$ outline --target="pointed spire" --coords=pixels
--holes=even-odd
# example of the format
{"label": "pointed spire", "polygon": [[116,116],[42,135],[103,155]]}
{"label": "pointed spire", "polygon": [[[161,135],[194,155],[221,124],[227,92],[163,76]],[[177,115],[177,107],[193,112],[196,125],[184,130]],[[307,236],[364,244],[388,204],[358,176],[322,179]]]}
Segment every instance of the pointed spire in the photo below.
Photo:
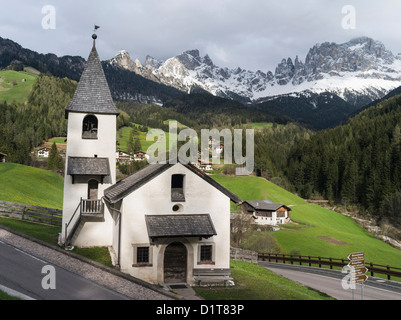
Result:
{"label": "pointed spire", "polygon": [[92,35],[93,41],[93,46],[80,79],[78,86],[71,102],[66,109],[66,118],[69,112],[73,112],[105,114],[113,114],[118,115],[119,113],[114,104],[110,91],[102,66],[100,59],[95,46],[96,34]]}

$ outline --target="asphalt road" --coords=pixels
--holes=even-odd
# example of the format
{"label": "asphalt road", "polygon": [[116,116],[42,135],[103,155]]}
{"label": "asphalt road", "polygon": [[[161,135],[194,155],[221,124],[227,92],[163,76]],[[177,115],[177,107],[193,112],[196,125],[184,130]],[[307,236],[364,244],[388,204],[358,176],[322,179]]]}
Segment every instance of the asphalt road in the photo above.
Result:
{"label": "asphalt road", "polygon": [[[53,265],[42,259],[25,252],[21,249],[0,240],[0,286],[1,290],[10,289],[24,295],[25,297],[37,300],[128,300],[128,298],[107,288],[102,287],[95,283],[81,276],[66,270],[58,266]],[[51,265],[50,270],[43,268]],[[50,286],[55,284],[55,290]],[[54,274],[54,278],[50,277]],[[44,287],[42,286],[43,281]]]}
{"label": "asphalt road", "polygon": [[[285,264],[264,262],[259,262],[260,265],[274,272],[287,278],[324,293],[339,300],[362,300],[362,287],[360,284],[356,285],[355,291],[350,289],[346,290],[342,288],[342,280],[346,274],[341,274],[341,271]],[[369,277],[363,287],[363,300],[401,300],[401,283],[393,281],[389,281],[379,278],[373,277]]]}

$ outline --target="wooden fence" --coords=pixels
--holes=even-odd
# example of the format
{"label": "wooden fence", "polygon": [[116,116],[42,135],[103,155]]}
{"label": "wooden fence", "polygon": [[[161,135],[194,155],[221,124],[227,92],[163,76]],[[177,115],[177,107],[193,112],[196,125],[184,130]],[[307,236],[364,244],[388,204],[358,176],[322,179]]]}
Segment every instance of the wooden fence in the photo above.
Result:
{"label": "wooden fence", "polygon": [[62,222],[62,212],[61,210],[29,205],[0,201],[0,216],[7,216],[23,220],[27,220],[54,225],[61,226]]}
{"label": "wooden fence", "polygon": [[232,260],[241,261],[245,261],[256,264],[258,261],[258,254],[256,251],[246,250],[244,249],[231,247],[230,250],[230,257]]}
{"label": "wooden fence", "polygon": [[[347,265],[350,261],[347,259],[343,259],[322,257],[306,256],[296,255],[274,254],[270,254],[258,253],[258,260],[265,261],[286,263],[313,266],[317,266],[320,268],[323,266],[329,266],[330,269],[333,269],[333,267],[337,267],[341,268]],[[392,267],[388,266],[375,264],[371,263],[366,263],[365,265],[368,270],[368,272],[372,277],[376,274],[382,274],[386,276],[388,280],[391,280],[391,277],[396,277],[401,279],[401,268]]]}

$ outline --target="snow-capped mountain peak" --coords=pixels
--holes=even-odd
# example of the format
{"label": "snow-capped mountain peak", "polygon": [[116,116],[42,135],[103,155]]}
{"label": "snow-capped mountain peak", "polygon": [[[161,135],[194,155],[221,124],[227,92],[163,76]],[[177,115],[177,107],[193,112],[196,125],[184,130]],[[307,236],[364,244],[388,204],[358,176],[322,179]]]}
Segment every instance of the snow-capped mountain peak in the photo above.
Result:
{"label": "snow-capped mountain peak", "polygon": [[208,55],[201,56],[199,50],[195,49],[186,51],[179,55],[163,61],[148,56],[143,66],[137,59],[134,63],[127,52],[123,49],[109,62],[137,73],[145,77],[179,89],[186,92],[190,91],[192,87],[199,87],[215,95],[232,98],[250,102],[286,94],[303,92],[307,90],[317,93],[328,91],[334,93],[350,103],[356,105],[379,98],[391,90],[401,85],[401,55],[394,56],[381,42],[367,37],[361,37],[342,44],[331,43],[327,42],[314,45],[309,51],[303,63],[298,57],[282,59],[273,72],[253,71],[245,70],[239,67],[234,69],[216,66]]}

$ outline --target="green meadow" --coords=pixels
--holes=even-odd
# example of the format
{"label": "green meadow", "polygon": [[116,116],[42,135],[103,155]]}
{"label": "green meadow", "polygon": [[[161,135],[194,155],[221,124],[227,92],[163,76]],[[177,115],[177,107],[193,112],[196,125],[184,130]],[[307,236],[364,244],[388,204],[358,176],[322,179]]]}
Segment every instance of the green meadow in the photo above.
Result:
{"label": "green meadow", "polygon": [[[212,175],[215,180],[235,193],[244,200],[270,200],[276,203],[284,204],[291,207],[291,219],[294,223],[281,226],[279,231],[270,232],[280,246],[282,253],[339,258],[346,258],[349,253],[364,251],[368,262],[396,267],[401,267],[401,251],[394,248],[384,242],[377,239],[356,223],[350,218],[341,214],[314,204],[310,204],[293,194],[262,178],[253,176],[234,176]],[[0,200],[5,201],[28,204],[61,209],[63,197],[63,178],[53,172],[11,163],[0,163]]]}
{"label": "green meadow", "polygon": [[[118,149],[127,152],[128,148],[127,146],[132,128],[130,127],[123,127],[117,132]],[[135,139],[139,138],[141,144],[142,152],[146,152],[151,145],[156,142],[156,138],[155,141],[147,141],[146,139],[147,133],[145,132],[137,131],[137,135],[134,136],[134,140]],[[167,132],[166,131],[167,147],[168,145],[169,133]]]}
{"label": "green meadow", "polygon": [[1,181],[0,186],[0,200],[5,201],[40,206],[52,208],[61,209],[63,200],[63,178],[55,173],[49,171],[11,163],[0,163],[0,177]]}
{"label": "green meadow", "polygon": [[[0,102],[5,102],[10,103],[14,102],[17,104],[24,104],[27,100],[32,88],[32,86],[37,76],[35,74],[22,71],[5,70],[0,72]],[[24,78],[26,81],[22,82]]]}
{"label": "green meadow", "polygon": [[[155,136],[153,140],[147,142],[147,133],[137,130],[137,134],[133,137],[135,139],[139,138],[141,146],[143,152],[147,152],[148,148],[152,145],[158,143],[159,151],[168,151],[169,147],[169,139],[171,138],[173,142],[177,142],[177,134],[173,133],[172,134],[167,131],[163,133],[163,137]],[[128,148],[127,146],[132,128],[133,127],[122,127],[117,134],[117,139],[118,143],[117,148],[123,151],[127,152]],[[178,123],[178,128],[186,128],[182,124]],[[139,125],[133,124],[136,128]],[[167,120],[166,124],[167,122],[173,120]]]}
{"label": "green meadow", "polygon": [[290,206],[292,210],[290,216],[294,224],[285,225],[281,227],[279,231],[269,232],[277,241],[283,253],[338,258],[345,258],[352,252],[364,251],[367,262],[397,267],[401,267],[401,251],[396,249],[376,238],[348,217],[341,214],[314,204],[309,204],[304,200],[281,188],[262,178],[251,176],[246,177],[214,175],[215,180],[235,193],[243,200],[270,200],[274,202]]}

